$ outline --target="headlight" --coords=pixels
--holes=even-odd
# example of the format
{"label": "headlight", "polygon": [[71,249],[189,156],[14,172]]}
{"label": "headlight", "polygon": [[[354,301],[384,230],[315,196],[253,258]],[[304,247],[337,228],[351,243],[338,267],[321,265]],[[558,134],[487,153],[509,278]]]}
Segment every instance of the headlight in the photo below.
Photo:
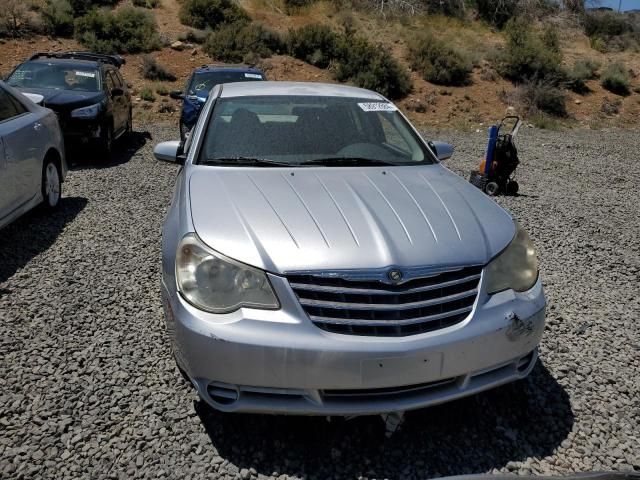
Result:
{"label": "headlight", "polygon": [[100,108],[100,104],[96,104],[76,109],[71,111],[71,117],[73,118],[90,119],[94,118],[98,115]]}
{"label": "headlight", "polygon": [[215,313],[228,313],[243,307],[262,309],[279,309],[279,304],[265,273],[258,269],[241,264],[225,257],[203,245],[194,234],[188,234],[183,238],[178,247],[176,262],[176,274],[178,290],[189,303],[200,309]]}
{"label": "headlight", "polygon": [[538,277],[538,262],[535,248],[528,235],[516,222],[516,233],[514,238],[504,251],[487,265],[486,270],[487,292],[491,294],[508,289],[512,289],[519,292],[525,291],[533,287]]}

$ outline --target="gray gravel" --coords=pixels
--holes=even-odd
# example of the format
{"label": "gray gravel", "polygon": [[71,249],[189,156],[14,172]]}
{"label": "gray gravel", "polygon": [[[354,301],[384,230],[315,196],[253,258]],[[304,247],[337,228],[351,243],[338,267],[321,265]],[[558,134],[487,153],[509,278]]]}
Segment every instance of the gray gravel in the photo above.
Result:
{"label": "gray gravel", "polygon": [[[108,165],[79,164],[69,176],[61,209],[51,216],[35,211],[0,232],[0,478],[266,478],[418,478],[492,471],[544,474],[607,469],[640,471],[640,223],[638,134],[629,132],[542,132],[531,129],[521,131],[521,197],[498,199],[513,212],[532,235],[539,249],[549,303],[548,326],[541,348],[541,362],[527,380],[450,404],[408,414],[404,429],[388,440],[378,417],[351,420],[218,414],[203,406],[178,374],[165,339],[159,292],[160,225],[172,192],[176,167],[152,160],[151,144],[174,136],[174,128],[153,126],[150,139],[141,134]],[[486,133],[443,135],[457,144],[458,152],[448,165],[465,176],[482,154]]]}

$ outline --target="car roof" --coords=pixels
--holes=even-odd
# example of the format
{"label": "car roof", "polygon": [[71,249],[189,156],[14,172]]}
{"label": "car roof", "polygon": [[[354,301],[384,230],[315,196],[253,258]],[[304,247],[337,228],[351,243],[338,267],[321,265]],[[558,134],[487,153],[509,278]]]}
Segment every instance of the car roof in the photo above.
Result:
{"label": "car roof", "polygon": [[24,63],[32,63],[53,64],[74,65],[88,67],[98,68],[102,62],[95,61],[91,60],[86,60],[63,58],[38,58],[29,60]]}
{"label": "car roof", "polygon": [[386,100],[383,96],[375,92],[360,88],[336,84],[309,82],[256,81],[252,82],[226,83],[222,85],[221,98],[227,98],[253,96],[321,96],[356,98],[363,98],[375,100]]}
{"label": "car roof", "polygon": [[195,73],[214,72],[236,72],[241,73],[245,72],[256,73],[264,73],[260,69],[243,65],[204,65],[195,69]]}

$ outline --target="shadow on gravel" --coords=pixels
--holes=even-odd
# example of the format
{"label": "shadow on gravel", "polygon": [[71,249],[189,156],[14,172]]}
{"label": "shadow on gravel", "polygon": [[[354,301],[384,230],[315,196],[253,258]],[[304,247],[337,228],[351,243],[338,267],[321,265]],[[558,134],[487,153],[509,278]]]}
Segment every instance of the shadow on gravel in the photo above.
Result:
{"label": "shadow on gravel", "polygon": [[97,169],[110,168],[126,163],[152,138],[150,133],[146,131],[142,132],[135,132],[135,131],[119,139],[114,143],[111,157],[107,160],[98,158],[96,151],[89,148],[80,148],[68,152],[67,159],[71,170]]}
{"label": "shadow on gravel", "polygon": [[85,207],[87,203],[87,199],[79,197],[63,197],[57,209],[52,212],[48,211],[41,207],[36,208],[4,228],[0,232],[0,296],[11,292],[3,288],[3,283],[17,271],[28,263],[32,258],[45,251],[52,245],[65,226],[72,221]]}
{"label": "shadow on gravel", "polygon": [[538,364],[528,379],[468,398],[407,414],[403,428],[389,439],[385,438],[383,424],[379,417],[362,417],[351,420],[310,417],[293,417],[218,413],[202,402],[196,402],[195,408],[218,454],[239,468],[255,468],[259,474],[270,475],[274,473],[317,479],[366,477],[385,478],[408,478],[479,473],[506,466],[509,462],[522,461],[529,457],[544,457],[551,454],[570,433],[574,419],[568,395],[542,364]]}

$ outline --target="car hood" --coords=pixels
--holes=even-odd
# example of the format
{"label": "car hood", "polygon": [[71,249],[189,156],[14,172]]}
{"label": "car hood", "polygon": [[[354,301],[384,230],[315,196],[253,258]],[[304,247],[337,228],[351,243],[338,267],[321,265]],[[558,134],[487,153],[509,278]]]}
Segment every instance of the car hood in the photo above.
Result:
{"label": "car hood", "polygon": [[515,225],[508,213],[470,184],[439,164],[415,167],[363,168],[340,167],[296,168],[248,168],[193,166],[189,177],[191,214],[196,233],[212,249],[237,260],[276,273],[384,268],[388,266],[437,268],[485,264],[509,244],[515,233]]}
{"label": "car hood", "polygon": [[43,96],[43,106],[57,110],[66,111],[95,104],[101,102],[105,95],[101,92],[84,92],[63,90],[34,88],[20,88],[19,90],[24,93],[38,94]]}

